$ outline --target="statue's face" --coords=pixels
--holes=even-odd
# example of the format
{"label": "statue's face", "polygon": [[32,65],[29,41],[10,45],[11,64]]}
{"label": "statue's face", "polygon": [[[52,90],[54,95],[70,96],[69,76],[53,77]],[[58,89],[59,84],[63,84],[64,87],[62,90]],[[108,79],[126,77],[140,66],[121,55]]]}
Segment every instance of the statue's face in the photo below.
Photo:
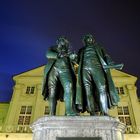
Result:
{"label": "statue's face", "polygon": [[58,49],[57,47],[58,50],[63,52],[64,51],[68,51],[69,45],[69,44],[68,40],[64,38],[60,38],[57,44],[58,44]]}
{"label": "statue's face", "polygon": [[64,39],[66,38],[62,38],[58,41],[58,45],[61,46],[68,46],[69,44],[68,40]]}
{"label": "statue's face", "polygon": [[88,34],[84,36],[83,41],[85,45],[93,45],[95,43],[95,39],[94,38],[91,34]]}
{"label": "statue's face", "polygon": [[67,45],[66,44],[65,40],[61,40],[60,42],[59,40],[59,45],[63,46]]}
{"label": "statue's face", "polygon": [[95,39],[91,36],[90,36],[85,39],[85,43],[89,45],[93,44],[95,41]]}

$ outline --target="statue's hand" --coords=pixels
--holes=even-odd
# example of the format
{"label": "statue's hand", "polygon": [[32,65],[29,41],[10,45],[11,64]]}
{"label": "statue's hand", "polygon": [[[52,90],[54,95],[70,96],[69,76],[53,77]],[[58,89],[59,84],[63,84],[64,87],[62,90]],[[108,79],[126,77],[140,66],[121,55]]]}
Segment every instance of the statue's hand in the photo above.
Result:
{"label": "statue's hand", "polygon": [[70,55],[69,53],[70,60],[75,63],[77,63],[77,54],[75,53],[71,53]]}
{"label": "statue's hand", "polygon": [[71,53],[70,56],[71,60],[73,60],[77,59],[77,54],[73,53]]}
{"label": "statue's hand", "polygon": [[67,57],[69,55],[67,53],[62,51],[63,52],[58,53],[58,57],[60,58]]}

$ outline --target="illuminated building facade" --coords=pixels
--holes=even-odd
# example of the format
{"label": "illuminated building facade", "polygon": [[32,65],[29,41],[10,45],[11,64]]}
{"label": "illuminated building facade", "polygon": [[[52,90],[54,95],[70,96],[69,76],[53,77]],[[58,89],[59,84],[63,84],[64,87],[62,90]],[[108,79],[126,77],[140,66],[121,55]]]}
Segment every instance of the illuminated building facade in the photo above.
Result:
{"label": "illuminated building facade", "polygon": [[[44,115],[48,115],[49,111],[48,102],[43,100],[43,96],[42,98],[41,92],[43,77],[44,66],[42,66],[37,68],[20,74],[13,77],[14,83],[15,81],[15,85],[13,88],[13,95],[11,100],[10,103],[0,103],[0,140],[22,140],[26,139],[27,140],[31,140],[32,138],[32,134],[29,125],[40,117]],[[136,91],[137,90],[135,85],[137,78],[133,76],[123,72],[116,70],[112,70],[111,73],[112,74],[115,85],[117,87],[120,98],[120,101],[117,108],[116,106],[115,108],[110,110],[109,112],[111,116],[119,118],[121,122],[125,123],[127,126],[125,136],[125,140],[139,140],[140,138],[140,102],[138,99]],[[59,115],[64,115],[65,109],[65,104],[62,102],[58,101],[56,114]],[[83,115],[90,115],[87,113],[83,113],[85,114],[80,114]]]}

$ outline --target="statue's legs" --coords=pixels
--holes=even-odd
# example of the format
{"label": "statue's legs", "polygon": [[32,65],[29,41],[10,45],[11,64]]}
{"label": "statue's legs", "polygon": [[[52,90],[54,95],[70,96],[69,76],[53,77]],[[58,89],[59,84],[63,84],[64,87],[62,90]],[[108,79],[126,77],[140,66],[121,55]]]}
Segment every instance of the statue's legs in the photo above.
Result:
{"label": "statue's legs", "polygon": [[49,91],[50,92],[49,99],[49,103],[50,113],[51,117],[52,115],[56,115],[56,108],[57,102],[55,92],[56,94],[56,90],[52,88],[50,88]]}
{"label": "statue's legs", "polygon": [[76,115],[76,113],[74,105],[74,88],[73,81],[71,71],[70,69],[61,69],[61,71],[59,71],[59,78],[64,90],[64,98],[66,111],[66,115]]}
{"label": "statue's legs", "polygon": [[51,73],[50,71],[48,81],[49,95],[49,101],[50,115],[53,116],[51,115],[56,115],[56,107],[57,103],[56,94],[56,90],[57,80],[58,82],[57,78],[58,74],[55,68],[52,68]]}
{"label": "statue's legs", "polygon": [[103,115],[108,115],[108,108],[107,97],[106,92],[107,94],[106,90],[106,86],[105,79],[104,75],[105,76],[103,71],[102,68],[98,67],[100,68],[92,68],[91,72],[92,74],[92,78],[96,86],[96,88],[99,99],[96,100],[99,100],[99,104],[101,112]]}
{"label": "statue's legs", "polygon": [[87,103],[87,111],[90,112],[91,115],[95,115],[95,108],[94,104],[95,102],[93,96],[93,92],[94,94],[93,89],[93,83],[91,82],[93,82],[91,74],[89,69],[88,68],[84,68],[86,69],[83,69],[83,74],[82,72],[83,76],[82,74],[83,78],[83,82],[85,89],[86,96],[87,100],[86,99]]}

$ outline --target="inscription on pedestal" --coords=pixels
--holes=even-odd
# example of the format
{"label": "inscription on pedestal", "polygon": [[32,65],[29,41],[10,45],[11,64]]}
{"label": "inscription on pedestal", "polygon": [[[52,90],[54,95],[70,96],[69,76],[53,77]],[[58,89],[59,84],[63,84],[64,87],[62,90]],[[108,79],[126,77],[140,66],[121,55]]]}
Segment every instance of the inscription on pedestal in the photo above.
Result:
{"label": "inscription on pedestal", "polygon": [[62,137],[57,137],[56,140],[102,140],[102,138],[100,137],[83,137],[85,138],[81,137],[66,137],[60,138]]}

